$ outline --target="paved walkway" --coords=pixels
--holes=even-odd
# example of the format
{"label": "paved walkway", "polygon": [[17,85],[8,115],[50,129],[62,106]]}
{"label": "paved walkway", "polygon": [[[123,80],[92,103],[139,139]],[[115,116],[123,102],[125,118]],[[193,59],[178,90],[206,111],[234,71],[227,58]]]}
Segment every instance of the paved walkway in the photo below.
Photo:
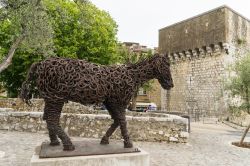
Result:
{"label": "paved walkway", "polygon": [[[236,130],[223,124],[212,124],[192,123],[192,132],[189,139],[189,143],[185,144],[178,144],[170,143],[172,144],[145,142],[136,142],[135,145],[149,152],[151,157],[151,166],[250,166],[250,149],[246,149],[232,146],[229,142],[241,140],[240,139],[242,131]],[[48,138],[47,135],[39,133],[31,133],[11,132],[0,130],[0,166],[29,166],[29,161],[33,153],[34,147]],[[246,141],[250,141],[250,135],[248,134]],[[74,140],[83,139],[81,138],[74,138]]]}

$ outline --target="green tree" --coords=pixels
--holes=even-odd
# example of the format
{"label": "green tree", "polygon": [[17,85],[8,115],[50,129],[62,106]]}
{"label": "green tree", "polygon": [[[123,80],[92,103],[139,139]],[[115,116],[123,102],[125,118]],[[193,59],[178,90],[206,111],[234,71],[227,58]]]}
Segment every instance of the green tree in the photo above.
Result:
{"label": "green tree", "polygon": [[28,49],[30,53],[31,49],[33,53],[41,53],[45,55],[53,53],[51,50],[52,42],[52,30],[48,20],[48,18],[43,5],[40,0],[0,0],[0,21],[1,29],[0,33],[1,33],[0,58],[1,61],[0,66],[0,73],[8,67],[11,63],[16,50],[22,45],[22,49]]}
{"label": "green tree", "polygon": [[250,54],[237,61],[236,63],[233,67],[232,69],[235,74],[230,80],[230,83],[226,85],[226,89],[230,90],[230,93],[232,97],[240,96],[242,100],[242,103],[237,107],[241,110],[247,111],[250,115]]}
{"label": "green tree", "polygon": [[[118,59],[118,54],[116,54],[116,49],[117,39],[116,41],[117,25],[106,11],[101,11],[88,1],[82,1],[58,0],[48,1],[50,0],[45,0],[40,2],[43,6],[43,14],[46,15],[46,26],[43,31],[35,31],[34,26],[31,33],[38,34],[33,36],[31,35],[27,36],[16,48],[15,55],[11,65],[1,73],[0,78],[8,92],[9,97],[16,97],[18,90],[26,76],[26,73],[32,63],[43,59],[49,56],[57,56],[84,59],[97,63],[104,64],[108,64],[115,63]],[[22,26],[17,26],[12,17],[17,16],[16,15],[7,17],[11,19],[5,19],[0,26],[0,57],[6,57],[12,43],[15,42],[15,36],[20,36],[19,28]],[[43,41],[41,37],[36,38],[36,36],[43,36],[49,38]],[[26,9],[28,7],[22,7]]]}
{"label": "green tree", "polygon": [[77,1],[76,3],[68,0],[52,0],[54,1],[45,0],[45,3],[48,10],[48,13],[52,20],[52,24],[55,34],[55,38],[54,43],[57,57],[58,56],[76,58],[83,59],[83,58],[95,63],[104,64],[111,64],[117,62],[116,49],[117,41],[116,37],[117,31],[117,26],[114,20],[110,16],[107,12],[100,10],[89,2],[84,3],[84,4]]}
{"label": "green tree", "polygon": [[0,80],[3,81],[3,85],[4,87],[7,91],[7,96],[10,97],[17,97],[19,89],[25,79],[26,75],[26,69],[27,71],[34,61],[35,62],[39,61],[43,59],[43,56],[39,55],[33,55],[26,52],[22,52],[18,50],[17,51],[14,57],[13,58],[12,63],[7,69],[2,72],[0,76]]}
{"label": "green tree", "polygon": [[[238,107],[237,109],[240,110],[248,112],[249,115],[250,113],[250,54],[247,55],[238,61],[236,63],[233,67],[233,72],[235,72],[235,76],[230,79],[230,83],[226,85],[226,89],[229,90],[230,90],[232,97],[236,97],[236,96],[240,97],[242,101]],[[246,129],[242,137],[240,142],[240,146],[242,146],[244,139],[246,135],[249,130],[250,126],[250,124],[249,124]],[[235,109],[235,105],[234,107],[231,109]]]}

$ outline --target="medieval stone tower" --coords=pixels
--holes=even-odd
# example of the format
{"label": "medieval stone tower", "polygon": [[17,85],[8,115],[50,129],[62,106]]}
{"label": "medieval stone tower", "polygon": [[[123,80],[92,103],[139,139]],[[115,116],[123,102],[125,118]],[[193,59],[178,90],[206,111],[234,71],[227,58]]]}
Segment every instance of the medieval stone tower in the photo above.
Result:
{"label": "medieval stone tower", "polygon": [[234,63],[238,56],[244,55],[250,47],[250,21],[227,6],[223,6],[183,21],[177,23],[159,30],[159,53],[167,53],[171,61],[171,68],[175,87],[171,90],[167,92],[161,89],[161,101],[162,99],[161,109],[169,111],[179,111],[191,114],[195,112],[210,114],[219,114],[226,110],[228,106],[227,96],[224,87],[224,81],[229,77],[228,65]]}

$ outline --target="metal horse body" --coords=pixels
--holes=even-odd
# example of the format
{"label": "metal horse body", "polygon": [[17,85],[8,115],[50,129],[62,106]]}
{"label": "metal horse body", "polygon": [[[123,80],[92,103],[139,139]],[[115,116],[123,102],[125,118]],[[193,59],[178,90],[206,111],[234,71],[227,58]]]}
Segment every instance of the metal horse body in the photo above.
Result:
{"label": "metal horse body", "polygon": [[50,145],[54,146],[60,144],[58,137],[61,139],[65,150],[74,150],[74,146],[69,138],[60,126],[59,121],[62,108],[65,102],[72,101],[84,104],[96,104],[103,103],[114,121],[101,140],[101,144],[109,144],[109,138],[119,125],[120,127],[122,136],[124,140],[124,147],[127,148],[133,147],[128,134],[125,114],[125,110],[130,101],[131,97],[136,93],[138,89],[143,83],[156,78],[164,89],[169,89],[173,87],[172,77],[170,71],[170,65],[166,56],[162,56],[157,54],[150,58],[137,63],[128,65],[104,66],[95,64],[82,60],[62,58],[50,58],[32,65],[28,74],[27,79],[23,84],[20,96],[26,103],[28,103],[31,95],[31,87],[36,86],[42,98],[44,98],[45,104],[43,119],[46,120],[49,136],[51,141]]}

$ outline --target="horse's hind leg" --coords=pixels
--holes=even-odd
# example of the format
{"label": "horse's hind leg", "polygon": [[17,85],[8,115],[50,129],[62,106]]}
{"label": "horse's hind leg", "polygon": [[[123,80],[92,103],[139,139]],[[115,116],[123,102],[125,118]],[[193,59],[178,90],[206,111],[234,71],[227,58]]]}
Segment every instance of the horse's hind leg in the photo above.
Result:
{"label": "horse's hind leg", "polygon": [[[43,120],[45,120],[47,124],[47,128],[49,133],[50,142],[51,140],[50,145],[53,146],[60,145],[60,143],[57,137],[56,133],[53,128],[49,123],[48,125],[48,115],[52,116],[54,116],[50,114],[53,114],[48,112],[51,111],[53,112],[53,110],[51,110],[51,105],[50,107],[51,103],[50,102],[45,100],[45,107],[44,109]],[[50,120],[51,122],[51,118],[50,116]]]}
{"label": "horse's hind leg", "polygon": [[57,136],[61,139],[64,147],[64,150],[73,150],[75,149],[70,139],[63,130],[60,125],[60,116],[62,108],[64,104],[64,102],[62,101],[56,101],[49,100],[45,101],[47,107],[45,116],[48,130],[49,130],[49,134],[52,146],[57,140],[58,142]]}
{"label": "horse's hind leg", "polygon": [[124,140],[124,148],[132,148],[133,146],[132,142],[131,142],[128,134],[127,125],[125,114],[125,110],[122,110],[118,112],[119,116],[118,114],[119,123],[121,131],[121,134]]}

